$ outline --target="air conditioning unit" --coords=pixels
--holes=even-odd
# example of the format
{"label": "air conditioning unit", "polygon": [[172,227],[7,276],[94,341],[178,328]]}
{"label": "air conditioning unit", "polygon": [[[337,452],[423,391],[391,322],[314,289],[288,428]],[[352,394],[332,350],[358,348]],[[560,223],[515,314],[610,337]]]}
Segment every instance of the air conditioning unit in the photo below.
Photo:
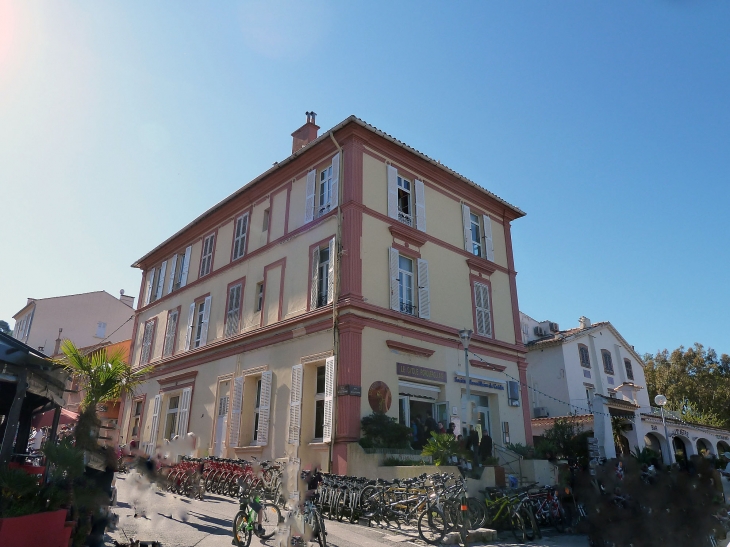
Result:
{"label": "air conditioning unit", "polygon": [[557,323],[551,322],[549,324],[550,331],[553,332],[559,332],[559,326]]}
{"label": "air conditioning unit", "polygon": [[544,418],[549,417],[549,414],[546,407],[535,407],[534,410],[534,417],[537,418]]}
{"label": "air conditioning unit", "polygon": [[545,336],[546,334],[544,330],[541,326],[538,326],[534,327],[534,334],[539,337]]}

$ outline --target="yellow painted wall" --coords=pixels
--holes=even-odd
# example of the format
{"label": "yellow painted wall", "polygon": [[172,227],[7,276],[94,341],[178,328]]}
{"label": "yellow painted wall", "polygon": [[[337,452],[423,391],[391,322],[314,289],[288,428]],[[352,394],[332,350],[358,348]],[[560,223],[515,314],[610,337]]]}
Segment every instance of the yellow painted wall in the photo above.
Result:
{"label": "yellow painted wall", "polygon": [[364,183],[363,190],[363,201],[365,206],[387,216],[387,172],[385,163],[378,160],[367,154],[363,154],[363,179]]}
{"label": "yellow painted wall", "polygon": [[264,325],[269,325],[278,322],[280,287],[282,272],[282,266],[277,266],[276,268],[268,269],[265,282],[264,321]]}
{"label": "yellow painted wall", "polygon": [[269,238],[271,242],[283,236],[285,224],[287,192],[285,191],[279,191],[278,193],[272,194],[270,230]]}
{"label": "yellow painted wall", "polygon": [[300,227],[304,224],[305,203],[306,181],[306,175],[292,182],[292,187],[290,193],[289,228],[290,232]]}
{"label": "yellow painted wall", "polygon": [[267,241],[267,232],[263,231],[264,211],[270,208],[270,200],[267,200],[253,207],[250,220],[248,251],[251,252],[265,245]]}
{"label": "yellow painted wall", "polygon": [[224,266],[230,263],[232,244],[234,229],[234,221],[230,221],[219,227],[216,243],[216,249],[214,259],[214,270]]}

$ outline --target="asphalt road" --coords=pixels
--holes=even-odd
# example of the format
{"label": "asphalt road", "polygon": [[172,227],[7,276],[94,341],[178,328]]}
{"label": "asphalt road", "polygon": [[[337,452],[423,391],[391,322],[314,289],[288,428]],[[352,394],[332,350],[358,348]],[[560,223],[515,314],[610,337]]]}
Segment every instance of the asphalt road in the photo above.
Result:
{"label": "asphalt road", "polygon": [[[238,503],[231,498],[215,495],[207,495],[205,501],[193,500],[158,490],[135,474],[117,475],[118,504],[114,511],[119,517],[118,528],[107,536],[107,545],[114,546],[113,539],[125,544],[132,538],[144,541],[158,540],[165,547],[223,547],[231,545],[232,533],[232,520],[238,509]],[[427,545],[416,538],[418,533],[326,521],[328,547],[419,547]],[[584,536],[555,535],[529,544],[535,547],[585,547],[589,544]],[[276,547],[274,539],[263,543],[254,536],[251,543],[252,547]],[[510,547],[517,544],[508,541],[488,544],[500,547]]]}

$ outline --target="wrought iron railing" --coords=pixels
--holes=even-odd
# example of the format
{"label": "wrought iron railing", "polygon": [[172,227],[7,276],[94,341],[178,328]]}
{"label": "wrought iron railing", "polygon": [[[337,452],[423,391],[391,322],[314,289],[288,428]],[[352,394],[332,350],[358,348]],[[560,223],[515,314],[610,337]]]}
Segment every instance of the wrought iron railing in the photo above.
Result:
{"label": "wrought iron railing", "polygon": [[403,223],[407,225],[412,227],[413,225],[413,220],[412,215],[409,214],[401,211],[398,211],[398,220]]}
{"label": "wrought iron railing", "polygon": [[412,315],[416,315],[417,311],[417,310],[416,306],[410,303],[402,302],[400,304],[400,311],[404,313]]}

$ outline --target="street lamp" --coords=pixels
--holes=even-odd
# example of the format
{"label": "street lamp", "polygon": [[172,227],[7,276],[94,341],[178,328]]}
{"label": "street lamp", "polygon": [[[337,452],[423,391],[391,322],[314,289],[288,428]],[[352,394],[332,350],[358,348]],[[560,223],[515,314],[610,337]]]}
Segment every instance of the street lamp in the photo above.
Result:
{"label": "street lamp", "polygon": [[666,441],[668,445],[669,460],[670,466],[673,462],[673,448],[669,438],[665,419],[665,415],[663,409],[667,402],[667,398],[663,395],[659,394],[655,396],[654,402],[660,407],[661,413],[665,436]]}
{"label": "street lamp", "polygon": [[468,348],[473,331],[469,329],[463,329],[459,331],[459,336],[464,347],[465,363],[466,398],[467,401],[466,406],[466,414],[465,418],[467,435],[469,434],[469,427],[471,424],[471,416],[470,407],[471,403],[470,380],[469,369]]}

